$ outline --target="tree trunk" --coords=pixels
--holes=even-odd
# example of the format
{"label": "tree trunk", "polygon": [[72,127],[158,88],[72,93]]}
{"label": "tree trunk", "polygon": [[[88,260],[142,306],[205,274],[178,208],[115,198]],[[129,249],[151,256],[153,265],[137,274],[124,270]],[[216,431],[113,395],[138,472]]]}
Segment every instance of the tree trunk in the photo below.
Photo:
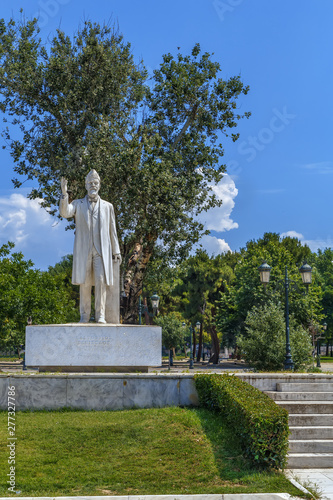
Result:
{"label": "tree trunk", "polygon": [[192,348],[193,348],[192,352],[192,356],[193,360],[195,359],[196,349],[196,335],[195,328],[193,328],[192,331],[193,338],[192,339]]}
{"label": "tree trunk", "polygon": [[197,362],[201,362],[200,361],[202,355],[202,351],[203,335],[203,325],[201,321],[200,326],[200,331],[199,336],[198,347]]}
{"label": "tree trunk", "polygon": [[148,243],[143,244],[142,241],[136,242],[132,248],[132,250],[127,262],[127,266],[124,272],[124,289],[127,298],[124,310],[123,323],[128,324],[136,324],[138,321],[138,304],[139,296],[142,294],[143,282],[144,277],[147,266],[152,254],[155,241],[152,237]]}
{"label": "tree trunk", "polygon": [[211,355],[209,362],[211,362],[214,364],[218,364],[219,360],[220,345],[219,342],[215,326],[210,326],[209,330],[210,332],[212,344]]}

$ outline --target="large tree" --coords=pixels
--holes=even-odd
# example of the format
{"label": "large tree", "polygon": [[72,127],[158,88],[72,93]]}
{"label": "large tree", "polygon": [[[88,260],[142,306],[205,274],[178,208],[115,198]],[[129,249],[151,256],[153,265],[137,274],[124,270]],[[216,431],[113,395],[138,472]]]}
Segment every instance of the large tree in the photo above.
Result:
{"label": "large tree", "polygon": [[75,303],[71,296],[71,292],[65,282],[63,274],[54,275],[34,269],[31,260],[25,260],[21,252],[13,252],[14,244],[9,242],[0,247],[0,349],[11,349],[25,343],[25,328],[27,324],[27,319],[31,317],[33,324],[46,324],[74,322],[78,320],[78,312],[75,308]]}
{"label": "large tree", "polygon": [[[217,322],[220,330],[223,334],[223,340],[226,345],[236,345],[238,336],[242,335],[246,336],[245,320],[249,311],[254,307],[263,307],[269,300],[277,304],[285,304],[284,278],[286,265],[288,269],[289,279],[293,282],[290,286],[289,295],[290,312],[294,317],[297,323],[307,329],[318,326],[323,319],[321,302],[322,292],[320,285],[320,276],[315,266],[315,256],[308,246],[304,245],[296,238],[285,237],[281,239],[278,233],[265,233],[263,237],[257,240],[249,241],[246,246],[239,252],[237,262],[234,267],[235,279],[231,284],[226,286],[225,293],[221,295],[218,307]],[[299,268],[305,260],[313,266],[313,281],[306,294],[299,272]],[[264,260],[272,267],[270,282],[266,290],[260,282],[258,267]]]}
{"label": "large tree", "polygon": [[30,193],[30,198],[42,198],[44,207],[52,214],[57,214],[60,176],[65,176],[69,182],[71,198],[84,196],[84,177],[91,168],[96,168],[102,179],[101,196],[115,205],[121,245],[127,302],[126,321],[135,321],[137,297],[141,292],[145,270],[157,247],[166,260],[182,258],[205,231],[196,218],[199,213],[220,204],[210,187],[221,179],[226,167],[220,162],[223,155],[221,136],[230,134],[234,142],[239,136],[233,132],[238,120],[249,113],[239,114],[236,103],[239,96],[248,92],[238,76],[225,80],[220,77],[220,64],[212,61],[210,53],[202,53],[197,43],[189,56],[165,54],[160,67],[149,80],[143,64],[135,65],[129,45],[115,29],[86,21],[72,39],[59,30],[47,46],[39,38],[37,20],[18,23],[11,19],[8,23],[0,19],[0,106],[8,123],[4,134],[15,165],[15,186],[20,186],[24,179],[35,179],[39,186]]}
{"label": "large tree", "polygon": [[[233,271],[229,264],[230,259],[228,255],[218,255],[214,257],[209,257],[206,251],[199,249],[195,255],[190,257],[180,266],[179,275],[179,281],[174,290],[174,295],[180,296],[180,309],[184,317],[194,326],[198,320],[200,323],[200,330],[198,342],[197,362],[201,360],[203,337],[204,328],[210,335],[212,348],[210,361],[217,365],[219,359],[220,345],[216,324],[216,305],[221,293],[225,292],[225,286],[233,280],[234,276]],[[196,352],[196,337],[194,332],[194,352]]]}
{"label": "large tree", "polygon": [[327,248],[323,250],[318,250],[317,256],[315,261],[315,265],[319,273],[320,279],[320,284],[323,292],[322,303],[324,316],[324,320],[327,324],[327,327],[326,331],[318,330],[317,335],[324,335],[326,343],[326,355],[329,355],[329,345],[332,345],[333,337],[333,248]]}

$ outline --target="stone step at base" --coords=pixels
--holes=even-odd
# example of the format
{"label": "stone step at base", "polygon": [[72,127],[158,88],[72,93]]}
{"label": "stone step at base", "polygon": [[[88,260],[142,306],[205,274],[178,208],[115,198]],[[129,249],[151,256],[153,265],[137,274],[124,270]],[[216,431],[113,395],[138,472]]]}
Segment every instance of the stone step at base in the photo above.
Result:
{"label": "stone step at base", "polygon": [[315,382],[311,383],[303,382],[292,382],[290,383],[277,383],[276,385],[277,391],[290,392],[333,392],[333,383],[325,383]]}
{"label": "stone step at base", "polygon": [[275,401],[333,401],[333,392],[287,392],[267,391],[263,392]]}
{"label": "stone step at base", "polygon": [[333,453],[289,453],[287,459],[287,467],[290,469],[301,469],[306,468],[310,469],[317,468],[333,468]]}
{"label": "stone step at base", "polygon": [[305,439],[297,440],[289,439],[289,451],[292,453],[333,453],[333,440],[327,439],[308,439],[310,440]]}
{"label": "stone step at base", "polygon": [[289,429],[291,433],[289,439],[292,440],[299,440],[304,439],[308,440],[313,439],[322,440],[329,439],[333,439],[333,426],[293,426],[289,425]]}
{"label": "stone step at base", "polygon": [[289,413],[289,425],[292,426],[333,426],[333,414],[295,414]]}
{"label": "stone step at base", "polygon": [[286,409],[288,413],[297,414],[333,414],[333,401],[314,401],[310,402],[304,401],[276,401],[276,404]]}

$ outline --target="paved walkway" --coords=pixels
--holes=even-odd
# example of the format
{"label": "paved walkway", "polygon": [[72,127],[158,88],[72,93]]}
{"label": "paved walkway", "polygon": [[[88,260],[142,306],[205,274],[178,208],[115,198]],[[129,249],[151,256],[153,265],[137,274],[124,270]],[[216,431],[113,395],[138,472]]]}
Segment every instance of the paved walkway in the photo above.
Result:
{"label": "paved walkway", "polygon": [[[174,361],[174,366],[169,368],[167,360],[163,360],[162,366],[158,367],[149,368],[149,373],[159,372],[157,373],[189,372],[187,373],[207,371],[210,372],[233,371],[248,371],[249,367],[242,361],[222,359],[217,366],[207,362],[195,362],[193,369],[189,370],[189,361]],[[22,372],[23,362],[14,362],[0,361],[0,372]],[[29,370],[29,372],[36,372],[36,370]]]}
{"label": "paved walkway", "polygon": [[333,371],[333,363],[326,363],[322,362],[321,365],[321,370],[324,372],[328,371],[331,372]]}
{"label": "paved walkway", "polygon": [[[233,371],[251,371],[250,367],[243,361],[228,359],[221,359],[218,365],[214,365],[206,361],[204,362],[194,362],[194,368],[190,370],[189,367],[189,361],[181,360],[183,361],[174,361],[174,366],[168,368],[168,362],[164,359],[161,367],[149,368],[149,372],[164,372],[168,373],[173,372],[188,372],[189,373],[206,371],[210,372]],[[14,362],[0,361],[0,372],[21,372],[23,363],[18,361]],[[322,363],[321,370],[324,372],[333,372],[333,363]],[[36,370],[32,370],[30,371],[36,372]]]}
{"label": "paved walkway", "polygon": [[333,468],[327,468],[325,469],[295,469],[286,471],[286,475],[293,483],[293,479],[294,480],[301,485],[306,488],[312,485],[318,493],[320,493],[321,498],[323,499],[333,500]]}

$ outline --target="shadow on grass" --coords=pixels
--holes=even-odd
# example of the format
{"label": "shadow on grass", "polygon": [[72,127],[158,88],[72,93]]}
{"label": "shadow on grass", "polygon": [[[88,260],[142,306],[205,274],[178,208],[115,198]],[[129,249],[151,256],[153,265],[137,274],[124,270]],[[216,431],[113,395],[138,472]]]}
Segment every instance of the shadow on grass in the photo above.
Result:
{"label": "shadow on grass", "polygon": [[204,432],[211,443],[219,475],[223,480],[232,482],[234,487],[241,486],[247,486],[246,493],[254,492],[263,492],[267,493],[280,492],[289,492],[290,494],[304,497],[305,495],[296,488],[294,488],[285,476],[282,471],[264,470],[257,467],[248,459],[243,455],[240,440],[222,415],[216,412],[201,408],[196,410]]}
{"label": "shadow on grass", "polygon": [[255,468],[248,459],[243,456],[240,442],[237,435],[233,432],[223,416],[217,412],[212,411],[205,409],[196,410],[203,429],[208,439],[210,440],[216,461],[219,466],[220,473],[223,478],[232,481],[241,479],[249,474],[258,472],[258,468]]}

